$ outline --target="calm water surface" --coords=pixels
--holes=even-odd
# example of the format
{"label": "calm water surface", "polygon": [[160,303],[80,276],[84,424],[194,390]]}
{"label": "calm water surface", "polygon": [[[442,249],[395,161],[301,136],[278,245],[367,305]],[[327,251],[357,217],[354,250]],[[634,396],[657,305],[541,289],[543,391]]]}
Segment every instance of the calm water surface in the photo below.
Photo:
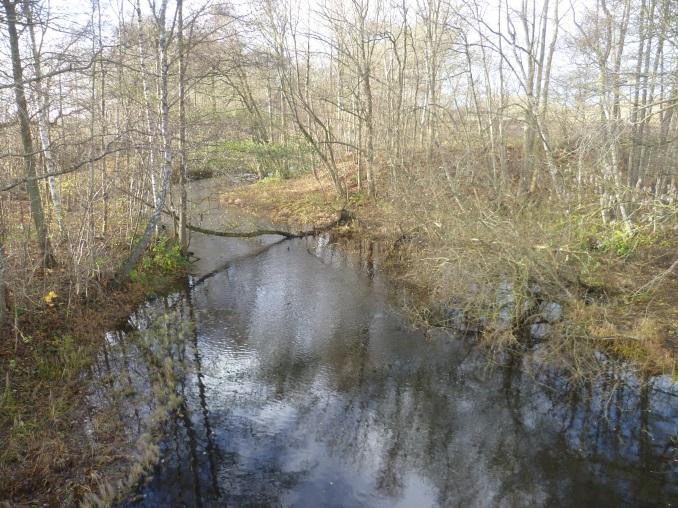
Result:
{"label": "calm water surface", "polygon": [[180,414],[167,425],[160,464],[129,506],[296,506],[300,507],[561,506],[675,506],[678,501],[678,396],[674,385],[667,378],[657,378],[644,388],[628,375],[612,373],[595,385],[572,390],[555,374],[528,375],[530,361],[508,361],[491,369],[473,341],[440,331],[427,337],[410,329],[396,311],[399,294],[378,272],[376,247],[363,243],[353,255],[331,244],[327,237],[281,242],[275,237],[251,241],[194,236],[192,247],[200,259],[184,290],[142,308],[130,321],[139,327],[171,306],[192,325],[191,346],[180,360],[190,365],[191,374],[177,387],[184,400]]}

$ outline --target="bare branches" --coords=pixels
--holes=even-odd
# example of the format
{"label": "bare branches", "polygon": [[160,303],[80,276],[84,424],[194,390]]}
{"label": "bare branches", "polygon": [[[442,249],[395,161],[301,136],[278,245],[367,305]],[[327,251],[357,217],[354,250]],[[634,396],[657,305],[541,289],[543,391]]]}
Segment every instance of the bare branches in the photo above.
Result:
{"label": "bare branches", "polygon": [[46,179],[52,177],[59,176],[79,171],[90,164],[90,163],[99,161],[112,154],[129,151],[130,147],[120,148],[109,148],[115,143],[111,142],[105,151],[91,158],[85,159],[69,167],[57,171],[23,178],[0,187],[0,192],[6,192],[20,185],[30,182],[34,182]]}
{"label": "bare branches", "polygon": [[[137,239],[148,223],[149,211],[139,198],[159,204],[165,191],[165,208],[182,210],[189,177],[234,172],[286,176],[307,170],[326,174],[340,199],[349,200],[351,191],[388,195],[429,183],[436,193],[476,193],[491,201],[509,192],[526,201],[544,199],[559,203],[595,198],[606,224],[621,222],[632,235],[643,215],[640,203],[650,195],[664,203],[675,199],[678,178],[674,162],[678,156],[678,49],[674,41],[676,10],[670,0],[597,0],[575,9],[569,0],[508,2],[504,0],[397,0],[348,0],[312,5],[286,0],[260,0],[245,14],[215,1],[121,0],[112,21],[94,5],[80,21],[59,21],[45,3],[19,14],[21,48],[30,48],[33,58],[18,81],[4,73],[0,90],[24,88],[27,101],[25,131],[41,140],[28,151],[20,144],[18,108],[6,107],[1,116],[4,177],[0,192],[39,182],[38,195],[60,189],[54,178],[89,168],[88,177],[62,179],[64,202],[83,199],[90,231],[77,263],[96,260],[94,223],[124,209],[126,237]],[[50,229],[58,214],[55,198],[44,201]],[[17,161],[31,158],[36,174],[20,174]],[[186,209],[179,232],[185,248],[190,209]],[[32,25],[44,32],[29,36]]]}

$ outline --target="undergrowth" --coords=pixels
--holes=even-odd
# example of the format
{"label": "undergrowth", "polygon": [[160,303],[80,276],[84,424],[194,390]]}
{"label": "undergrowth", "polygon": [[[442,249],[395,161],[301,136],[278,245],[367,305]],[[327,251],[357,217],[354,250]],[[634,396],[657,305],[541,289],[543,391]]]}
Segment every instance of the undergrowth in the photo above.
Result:
{"label": "undergrowth", "polygon": [[79,468],[88,468],[95,455],[83,451],[82,447],[93,445],[88,439],[83,441],[80,411],[89,381],[89,369],[101,349],[105,331],[114,328],[134,310],[148,295],[167,291],[184,272],[186,265],[176,245],[166,238],[159,238],[146,253],[136,272],[136,281],[124,292],[108,292],[95,299],[69,301],[63,288],[49,285],[36,308],[26,309],[16,308],[11,333],[2,342],[0,349],[0,440],[3,445],[0,452],[0,499],[24,500],[42,496],[59,496],[65,492],[72,496],[73,485],[67,485],[61,479],[64,474],[71,478]]}
{"label": "undergrowth", "polygon": [[179,244],[166,236],[161,236],[152,243],[137,267],[130,272],[130,280],[134,283],[140,283],[152,293],[158,288],[162,288],[170,281],[174,279],[180,274],[184,273],[188,267],[188,261],[184,258]]}
{"label": "undergrowth", "polygon": [[[677,250],[678,207],[658,202],[651,212],[642,214],[652,220],[636,223],[630,233],[620,221],[604,221],[594,196],[585,203],[558,204],[551,201],[523,204],[506,197],[495,203],[473,199],[457,203],[440,196],[425,203],[438,202],[438,207],[420,207],[410,201],[409,226],[413,238],[407,277],[430,288],[432,302],[443,303],[446,308],[461,309],[482,333],[483,338],[488,344],[521,348],[531,342],[525,330],[538,319],[536,302],[556,302],[564,307],[564,321],[550,325],[552,330],[544,344],[551,362],[563,364],[574,377],[594,376],[597,369],[596,351],[603,351],[648,373],[673,373],[676,368],[675,334],[669,327],[676,318],[675,274],[668,274],[661,284],[651,284],[673,263]],[[507,305],[498,293],[502,284],[506,284],[512,294]],[[506,326],[506,311],[510,314],[510,326]]]}
{"label": "undergrowth", "polygon": [[[389,189],[373,201],[359,191],[350,194],[344,204],[355,217],[354,230],[390,245],[392,256],[386,262],[393,275],[421,295],[408,310],[413,320],[423,325],[458,325],[477,333],[490,350],[522,350],[534,343],[529,337],[530,325],[539,321],[539,305],[554,302],[563,308],[562,317],[549,325],[550,334],[542,341],[548,361],[562,365],[576,378],[592,377],[600,369],[599,352],[605,352],[610,358],[626,362],[645,373],[675,373],[678,354],[676,273],[666,272],[678,255],[678,205],[657,200],[638,200],[631,233],[619,218],[604,218],[597,195],[570,194],[574,197],[557,201],[509,192],[484,194],[474,189],[466,192],[427,183],[423,178],[404,180],[401,187]],[[279,223],[311,222],[339,203],[327,187],[307,177],[290,181],[272,180],[228,192],[229,200],[255,212],[266,213]]]}

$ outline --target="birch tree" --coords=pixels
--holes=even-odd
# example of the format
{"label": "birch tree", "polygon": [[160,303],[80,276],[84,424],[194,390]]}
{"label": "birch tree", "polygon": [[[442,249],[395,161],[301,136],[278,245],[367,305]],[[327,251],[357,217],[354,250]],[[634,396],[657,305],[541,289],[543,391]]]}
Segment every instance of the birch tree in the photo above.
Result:
{"label": "birch tree", "polygon": [[[33,67],[35,77],[34,86],[34,95],[36,104],[38,125],[38,133],[47,172],[50,175],[57,174],[58,168],[52,152],[49,130],[49,114],[50,102],[48,93],[43,82],[41,61],[41,57],[36,39],[33,14],[30,0],[23,0],[23,10],[30,39]],[[56,177],[48,176],[47,180],[56,219],[60,235],[64,237],[65,231],[60,193]]]}
{"label": "birch tree", "polygon": [[28,108],[25,92],[25,83],[23,75],[23,66],[19,46],[19,35],[17,29],[17,8],[18,0],[2,0],[4,10],[10,49],[14,92],[20,130],[26,179],[26,188],[29,196],[31,213],[35,226],[41,260],[45,267],[51,267],[56,264],[48,234],[41,197],[37,182],[35,152]]}
{"label": "birch tree", "polygon": [[175,15],[168,27],[167,12],[167,0],[162,0],[159,7],[152,3],[152,14],[158,34],[157,46],[159,65],[159,100],[160,122],[160,135],[162,143],[162,164],[160,174],[161,176],[152,213],[141,236],[133,247],[128,257],[116,274],[116,283],[121,284],[128,280],[131,272],[136,266],[151,241],[153,234],[160,220],[167,196],[172,170],[172,136],[169,119],[169,52],[174,33],[178,10],[175,11]]}

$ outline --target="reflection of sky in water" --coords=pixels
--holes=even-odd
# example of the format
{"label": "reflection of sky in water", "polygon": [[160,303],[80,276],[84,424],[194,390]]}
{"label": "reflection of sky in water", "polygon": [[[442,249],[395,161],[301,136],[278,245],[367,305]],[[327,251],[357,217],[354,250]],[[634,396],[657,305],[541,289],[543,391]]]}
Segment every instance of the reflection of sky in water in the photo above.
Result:
{"label": "reflection of sky in water", "polygon": [[[551,391],[534,382],[518,365],[488,371],[481,355],[466,341],[439,335],[430,340],[408,330],[393,313],[387,300],[394,295],[380,276],[370,277],[371,250],[353,257],[313,239],[283,242],[250,258],[241,258],[246,251],[261,248],[254,242],[222,239],[201,243],[194,237],[194,251],[207,260],[194,281],[235,257],[240,259],[196,284],[179,304],[186,319],[195,320],[197,352],[184,360],[197,370],[179,390],[186,400],[185,410],[169,427],[163,445],[163,461],[138,504],[150,506],[500,506],[555,505],[578,506],[653,505],[676,498],[676,466],[667,466],[676,449],[667,444],[677,417],[675,394],[638,396],[638,387],[621,394],[619,402],[626,410],[613,415],[593,389],[592,396],[567,399],[564,389]],[[563,381],[545,378],[539,380],[554,386]],[[653,404],[654,413],[639,411]]]}

